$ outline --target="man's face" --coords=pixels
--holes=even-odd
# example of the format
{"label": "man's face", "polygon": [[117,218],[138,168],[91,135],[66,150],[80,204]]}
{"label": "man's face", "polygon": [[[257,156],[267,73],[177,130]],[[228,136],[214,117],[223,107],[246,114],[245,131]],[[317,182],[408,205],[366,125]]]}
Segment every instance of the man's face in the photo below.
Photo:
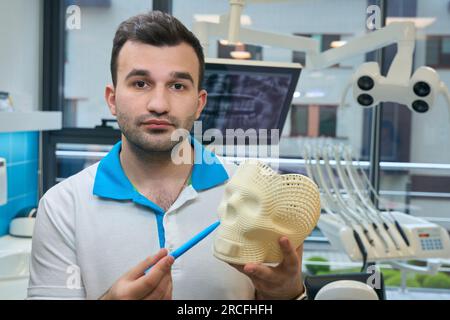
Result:
{"label": "man's face", "polygon": [[137,42],[128,41],[122,48],[118,57],[117,81],[115,89],[111,84],[106,89],[106,98],[112,114],[116,116],[121,130],[128,142],[147,152],[166,152],[171,150],[179,141],[171,141],[171,134],[177,129],[184,129],[190,131],[195,120],[199,118],[201,112],[206,103],[206,90],[198,91],[199,62],[193,48],[185,43],[174,46],[157,47]]}

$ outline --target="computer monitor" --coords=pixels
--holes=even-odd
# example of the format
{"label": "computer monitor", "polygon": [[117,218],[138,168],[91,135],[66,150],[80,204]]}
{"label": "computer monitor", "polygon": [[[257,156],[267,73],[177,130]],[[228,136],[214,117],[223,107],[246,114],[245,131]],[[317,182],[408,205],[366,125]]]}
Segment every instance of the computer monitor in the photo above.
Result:
{"label": "computer monitor", "polygon": [[[240,129],[248,133],[248,129],[255,129],[258,135],[261,129],[267,129],[268,137],[264,143],[272,144],[271,129],[278,129],[280,136],[288,113],[301,71],[302,66],[297,63],[287,63],[224,59],[207,59],[205,69],[203,88],[208,92],[207,103],[200,117],[202,124],[202,133],[209,129],[219,129],[223,136],[227,137],[227,129]],[[253,139],[247,139],[244,144],[251,144]],[[208,144],[213,141],[203,141],[203,143]],[[262,140],[257,136],[258,143]],[[239,144],[239,139],[234,142]]]}

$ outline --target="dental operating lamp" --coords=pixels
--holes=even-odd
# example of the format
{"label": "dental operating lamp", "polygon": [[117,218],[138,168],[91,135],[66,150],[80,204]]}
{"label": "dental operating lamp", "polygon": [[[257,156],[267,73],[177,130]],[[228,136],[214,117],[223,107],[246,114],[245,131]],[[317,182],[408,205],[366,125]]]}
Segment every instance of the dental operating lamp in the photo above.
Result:
{"label": "dental operating lamp", "polygon": [[[193,30],[205,49],[209,46],[208,40],[210,36],[216,36],[227,40],[229,44],[250,43],[285,48],[306,53],[305,68],[313,70],[324,69],[350,57],[386,47],[393,44],[397,44],[397,52],[386,76],[381,76],[379,64],[375,62],[368,62],[361,65],[351,78],[345,88],[340,105],[344,104],[348,91],[352,91],[353,97],[357,104],[363,107],[372,107],[381,102],[393,102],[405,105],[416,113],[426,113],[432,108],[439,94],[444,95],[448,106],[450,119],[450,91],[434,69],[425,66],[419,67],[412,75],[413,57],[415,42],[416,30],[413,22],[394,22],[383,28],[352,39],[342,46],[321,52],[320,43],[316,40],[306,37],[279,34],[245,28],[240,26],[240,19],[246,0],[230,0],[230,13],[220,17],[219,23],[200,21],[194,23]],[[253,2],[265,2],[260,0],[253,0]]]}

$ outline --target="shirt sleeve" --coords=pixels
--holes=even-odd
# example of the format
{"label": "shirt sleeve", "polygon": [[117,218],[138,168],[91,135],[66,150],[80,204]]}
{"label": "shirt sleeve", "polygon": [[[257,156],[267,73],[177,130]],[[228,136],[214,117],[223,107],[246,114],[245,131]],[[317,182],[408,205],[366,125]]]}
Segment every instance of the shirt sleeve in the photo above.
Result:
{"label": "shirt sleeve", "polygon": [[58,192],[51,190],[40,200],[37,215],[33,237],[30,267],[30,275],[27,299],[85,299],[86,295],[80,270],[77,264],[77,260],[74,227],[74,202],[69,193],[63,189]]}

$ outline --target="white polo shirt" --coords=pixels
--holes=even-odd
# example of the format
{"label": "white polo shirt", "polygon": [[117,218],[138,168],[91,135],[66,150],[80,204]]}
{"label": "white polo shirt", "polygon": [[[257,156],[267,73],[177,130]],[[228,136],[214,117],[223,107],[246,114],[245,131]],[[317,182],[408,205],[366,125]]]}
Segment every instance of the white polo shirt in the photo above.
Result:
{"label": "white polo shirt", "polygon": [[[163,247],[171,251],[179,247],[200,231],[218,220],[217,208],[222,196],[224,183],[234,171],[235,165],[223,163],[194,139],[195,160],[191,177],[191,184],[183,190],[167,212],[135,190],[122,169],[119,158],[121,147],[120,142],[98,163],[63,181],[49,190],[40,201],[33,238],[28,299],[99,299],[113,283],[134,266]],[[214,232],[175,261],[172,270],[174,299],[254,299],[254,288],[249,278],[213,256],[212,247]],[[196,161],[207,157],[208,161]]]}

